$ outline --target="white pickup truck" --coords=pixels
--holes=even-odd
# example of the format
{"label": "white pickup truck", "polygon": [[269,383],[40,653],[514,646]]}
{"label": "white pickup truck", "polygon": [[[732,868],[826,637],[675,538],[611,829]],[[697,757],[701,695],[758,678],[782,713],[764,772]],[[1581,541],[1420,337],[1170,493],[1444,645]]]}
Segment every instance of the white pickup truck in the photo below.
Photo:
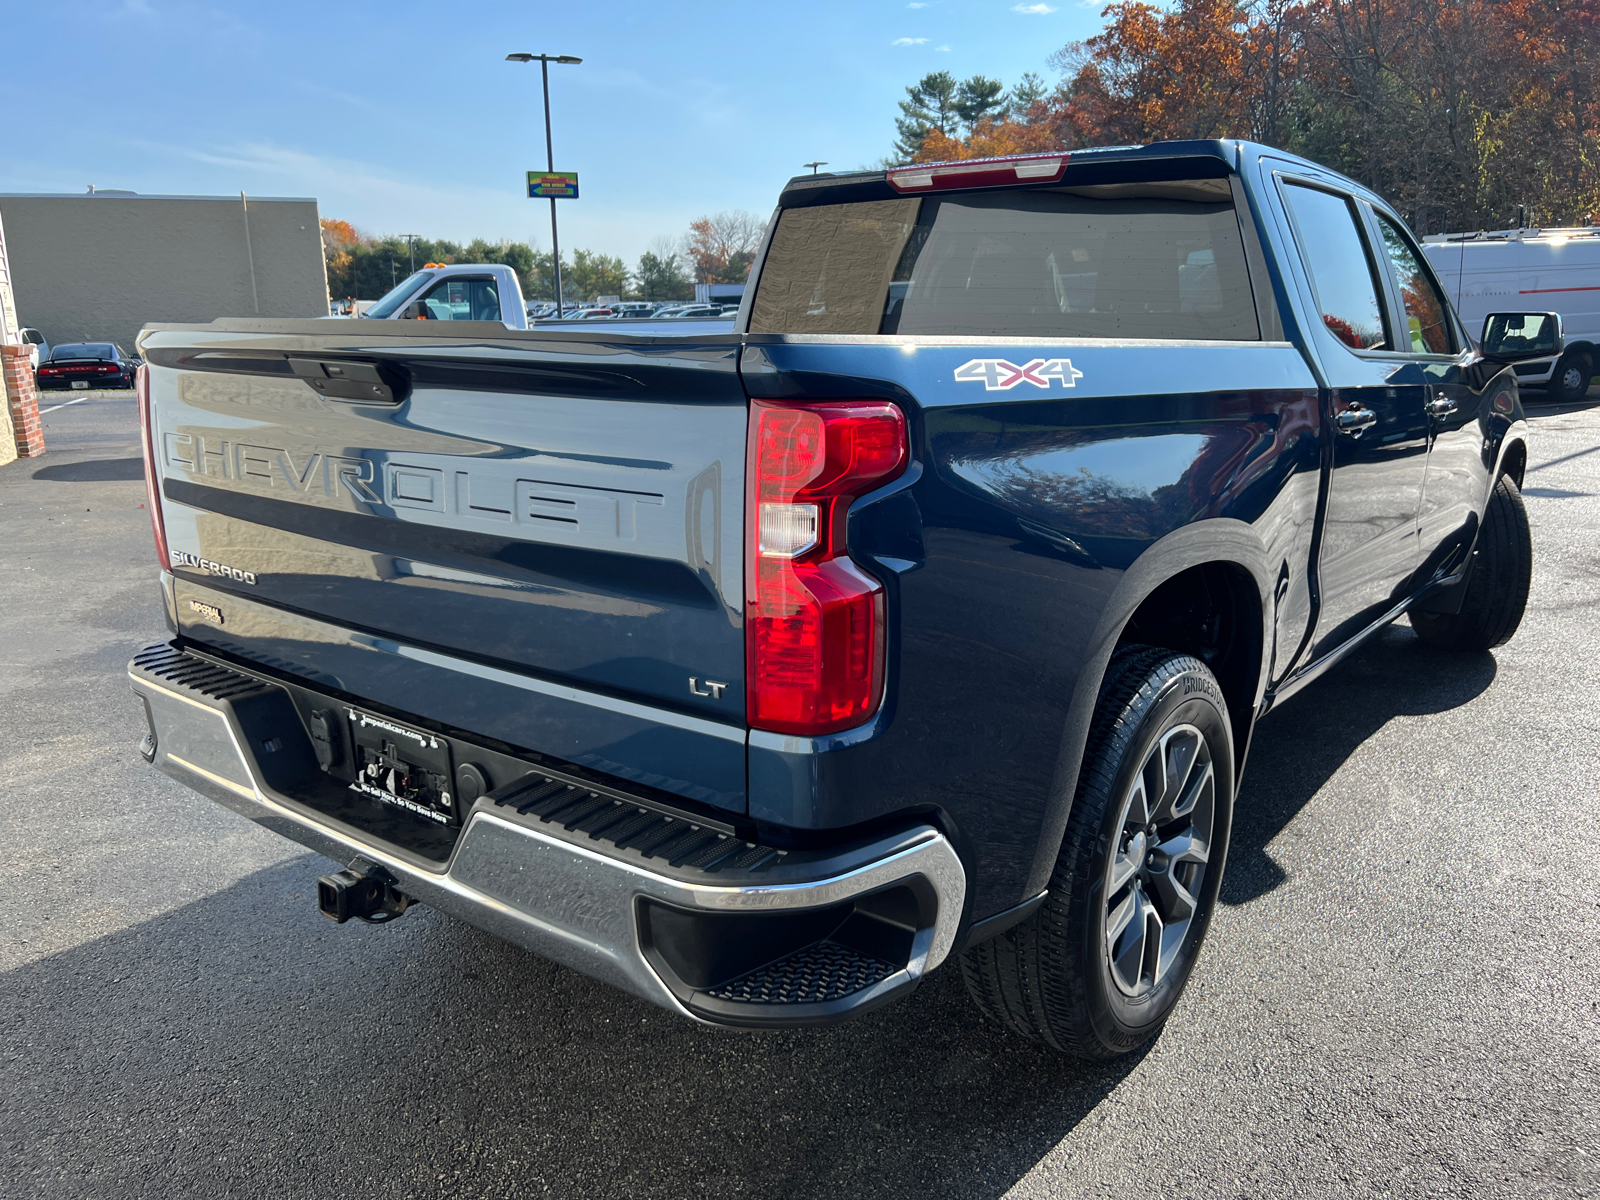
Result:
{"label": "white pickup truck", "polygon": [[456,264],[427,267],[412,274],[360,315],[361,319],[496,321],[511,329],[522,330],[530,328],[518,277],[511,267],[498,264]]}
{"label": "white pickup truck", "polygon": [[1561,315],[1566,348],[1560,356],[1519,363],[1514,368],[1520,385],[1547,389],[1549,399],[1571,402],[1586,395],[1600,357],[1600,227],[1528,229],[1437,235],[1426,239],[1422,249],[1468,329],[1479,329],[1488,313],[1521,308],[1547,309]]}

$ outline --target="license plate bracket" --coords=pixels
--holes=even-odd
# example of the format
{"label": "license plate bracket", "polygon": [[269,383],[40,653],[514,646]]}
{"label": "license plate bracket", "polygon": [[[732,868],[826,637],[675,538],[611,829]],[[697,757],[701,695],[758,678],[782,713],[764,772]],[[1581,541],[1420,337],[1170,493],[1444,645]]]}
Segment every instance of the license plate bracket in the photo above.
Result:
{"label": "license plate bracket", "polygon": [[362,709],[346,706],[345,711],[351,739],[355,777],[350,789],[373,800],[437,824],[453,826],[460,825],[460,806],[455,794],[449,741],[435,734]]}

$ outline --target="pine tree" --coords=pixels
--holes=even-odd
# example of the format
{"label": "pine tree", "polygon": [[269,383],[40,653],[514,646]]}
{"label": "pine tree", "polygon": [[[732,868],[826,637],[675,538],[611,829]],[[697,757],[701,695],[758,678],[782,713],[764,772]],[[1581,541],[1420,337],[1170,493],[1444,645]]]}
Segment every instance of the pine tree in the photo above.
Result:
{"label": "pine tree", "polygon": [[930,131],[935,129],[948,134],[955,123],[958,83],[949,72],[942,71],[928,74],[916,84],[906,89],[908,98],[898,103],[903,116],[896,119],[897,139],[891,156],[897,163],[908,163],[913,160]]}

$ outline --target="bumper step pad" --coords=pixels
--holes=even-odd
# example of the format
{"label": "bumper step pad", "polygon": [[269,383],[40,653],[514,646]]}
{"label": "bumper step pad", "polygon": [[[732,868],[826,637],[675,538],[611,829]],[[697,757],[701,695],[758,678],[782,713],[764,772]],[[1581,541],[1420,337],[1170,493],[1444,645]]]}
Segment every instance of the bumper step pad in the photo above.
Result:
{"label": "bumper step pad", "polygon": [[825,940],[735,980],[712,989],[706,993],[715,999],[741,1003],[774,1005],[824,1003],[843,999],[883,981],[898,970],[896,966],[830,940]]}

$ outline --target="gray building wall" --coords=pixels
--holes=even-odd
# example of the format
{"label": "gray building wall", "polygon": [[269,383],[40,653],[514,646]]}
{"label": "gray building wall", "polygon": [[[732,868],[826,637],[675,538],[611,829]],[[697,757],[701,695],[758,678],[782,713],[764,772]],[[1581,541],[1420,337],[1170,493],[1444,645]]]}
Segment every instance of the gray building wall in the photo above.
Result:
{"label": "gray building wall", "polygon": [[4,223],[19,324],[40,329],[51,344],[85,340],[111,340],[133,353],[137,332],[148,322],[208,322],[219,317],[311,317],[328,315],[328,295],[316,200],[312,199],[141,196],[96,194],[72,195],[0,194],[0,218]]}

